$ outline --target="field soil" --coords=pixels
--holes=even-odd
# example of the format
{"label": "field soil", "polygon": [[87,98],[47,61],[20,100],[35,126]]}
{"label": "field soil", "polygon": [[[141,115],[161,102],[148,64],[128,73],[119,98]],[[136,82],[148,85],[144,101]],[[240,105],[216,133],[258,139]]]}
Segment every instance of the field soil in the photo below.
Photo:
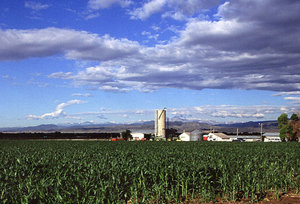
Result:
{"label": "field soil", "polygon": [[[209,204],[247,204],[254,203],[261,204],[300,204],[300,194],[290,193],[286,194],[281,194],[280,193],[279,198],[275,199],[274,195],[267,195],[262,201],[256,202],[255,201],[253,202],[249,199],[244,199],[236,201],[226,201],[221,198],[218,198],[215,202],[211,201],[207,203]],[[196,204],[203,203],[205,203],[197,199],[193,199],[182,203]]]}
{"label": "field soil", "polygon": [[299,204],[300,202],[300,194],[283,194],[285,195],[281,195],[279,199],[267,198],[266,198],[262,201],[258,203],[262,204],[266,204],[268,203],[277,204]]}

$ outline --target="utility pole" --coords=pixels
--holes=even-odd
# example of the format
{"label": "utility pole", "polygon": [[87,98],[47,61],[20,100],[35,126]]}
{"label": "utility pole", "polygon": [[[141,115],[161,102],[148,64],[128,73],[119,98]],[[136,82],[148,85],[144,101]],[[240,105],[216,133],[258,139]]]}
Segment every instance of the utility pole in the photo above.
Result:
{"label": "utility pole", "polygon": [[238,128],[237,127],[237,137],[239,133]]}
{"label": "utility pole", "polygon": [[260,127],[261,126],[260,130],[261,128],[260,134],[261,132],[260,140],[263,141],[263,123],[259,123]]}

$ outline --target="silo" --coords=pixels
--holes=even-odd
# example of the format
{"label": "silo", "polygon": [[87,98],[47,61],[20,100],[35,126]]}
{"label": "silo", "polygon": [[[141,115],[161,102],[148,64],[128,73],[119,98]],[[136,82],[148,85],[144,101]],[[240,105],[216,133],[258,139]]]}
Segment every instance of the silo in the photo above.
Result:
{"label": "silo", "polygon": [[190,137],[190,141],[202,141],[203,139],[203,133],[199,130],[195,130],[191,132]]}
{"label": "silo", "polygon": [[155,136],[158,136],[164,138],[166,137],[166,109],[162,109],[164,110],[156,110],[155,113]]}

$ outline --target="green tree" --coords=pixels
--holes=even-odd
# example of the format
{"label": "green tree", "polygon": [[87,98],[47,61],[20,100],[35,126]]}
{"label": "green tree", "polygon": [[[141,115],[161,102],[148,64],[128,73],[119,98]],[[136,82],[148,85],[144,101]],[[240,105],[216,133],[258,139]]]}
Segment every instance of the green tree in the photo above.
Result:
{"label": "green tree", "polygon": [[124,137],[124,141],[125,139],[126,141],[132,139],[131,131],[127,129],[125,129],[127,130],[122,132],[121,134],[123,139]]}
{"label": "green tree", "polygon": [[281,139],[281,141],[285,141],[289,133],[288,122],[288,115],[285,113],[284,113],[280,115],[277,120],[278,122],[279,135]]}
{"label": "green tree", "polygon": [[298,114],[294,113],[291,116],[290,120],[288,124],[289,124],[290,128],[288,136],[288,140],[291,141],[295,141],[299,138],[300,134],[300,123]]}
{"label": "green tree", "polygon": [[284,113],[280,115],[277,120],[278,122],[278,128],[280,129],[286,126],[287,124],[288,126],[288,115],[285,113]]}
{"label": "green tree", "polygon": [[286,140],[288,129],[287,131],[287,126],[282,127],[279,131],[279,134],[281,141],[285,141],[285,138]]}
{"label": "green tree", "polygon": [[299,122],[298,124],[299,117],[297,114],[293,113],[291,116],[290,121],[287,114],[284,113],[280,115],[277,120],[278,122],[278,127],[280,135],[281,140],[284,141],[284,140],[291,141],[295,141],[299,136]]}
{"label": "green tree", "polygon": [[292,114],[290,119],[293,121],[298,121],[299,118],[297,114],[294,113]]}
{"label": "green tree", "polygon": [[173,139],[171,138],[176,137],[177,131],[177,129],[171,128],[170,129],[166,129],[166,139]]}

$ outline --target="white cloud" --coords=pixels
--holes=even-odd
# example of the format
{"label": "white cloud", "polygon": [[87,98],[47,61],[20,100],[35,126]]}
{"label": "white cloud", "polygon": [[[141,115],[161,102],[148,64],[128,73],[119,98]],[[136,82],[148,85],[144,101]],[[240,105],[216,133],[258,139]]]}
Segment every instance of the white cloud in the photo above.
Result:
{"label": "white cloud", "polygon": [[[107,35],[101,36],[83,31],[53,28],[26,30],[18,30],[14,29],[0,30],[0,60],[16,60],[34,57],[42,57],[56,55],[64,55],[67,59],[84,60],[92,60],[100,63],[96,66],[83,68],[76,72],[55,72],[49,77],[70,80],[76,85],[84,85],[90,88],[117,91],[128,91],[132,90],[151,91],[163,88],[183,88],[200,90],[206,88],[271,90],[281,92],[296,92],[300,90],[300,41],[299,37],[300,15],[297,8],[300,6],[300,2],[294,2],[274,0],[258,1],[243,1],[235,0],[220,6],[218,11],[219,21],[214,21],[195,17],[188,20],[184,28],[178,32],[178,36],[171,39],[164,45],[158,44],[151,47],[143,46],[137,42],[126,39],[116,39]],[[144,5],[150,5],[148,10],[142,10],[144,15],[172,5],[177,5],[177,9],[185,13],[194,12],[190,6],[185,7],[182,1],[148,1]],[[220,1],[200,1],[188,1],[188,5],[201,4],[201,9],[216,5]],[[278,10],[290,11],[279,15]],[[145,32],[145,36],[156,37]],[[254,8],[249,11],[249,6]]]}
{"label": "white cloud", "polygon": [[[226,117],[226,121],[234,121],[245,122],[251,120],[276,120],[278,116],[284,112],[290,114],[295,112],[299,109],[299,105],[285,106],[261,105],[247,106],[225,105],[207,105],[203,106],[174,108],[171,107],[167,108],[167,114],[171,121],[183,120],[192,121],[196,120],[201,122],[218,123],[223,122]],[[126,121],[136,122],[140,120],[154,120],[154,109],[134,109],[128,110],[106,109],[103,108],[98,111],[87,112],[71,113],[67,114],[65,113],[61,113],[57,111],[65,108],[58,106],[55,112],[44,114],[42,116],[28,116],[27,118],[34,119],[41,119],[41,117],[48,118],[58,117],[73,118],[79,118],[83,120],[89,120],[92,118],[96,118],[107,121],[116,118],[120,118],[119,122],[127,118]]]}
{"label": "white cloud", "polygon": [[100,16],[100,13],[90,13],[92,14],[88,14],[85,18],[87,20],[96,18]]}
{"label": "white cloud", "polygon": [[66,57],[72,59],[99,60],[108,60],[125,56],[136,52],[139,46],[138,43],[124,39],[115,39],[107,35],[101,36],[83,31],[79,31],[66,29],[52,28],[48,28],[44,29],[20,30],[11,29],[5,30],[0,30],[0,60],[10,60],[23,59],[33,57],[42,57],[60,54],[65,54]]}
{"label": "white cloud", "polygon": [[76,85],[87,85],[94,89],[100,89],[108,91],[127,91],[135,89],[142,91],[144,87],[142,82],[127,81],[122,79],[126,79],[128,77],[138,77],[140,74],[128,73],[126,68],[98,66],[95,67],[89,67],[84,70],[72,75],[71,73],[67,74],[61,73],[60,72],[51,74],[49,77],[52,78],[61,78],[66,79],[73,80]]}
{"label": "white cloud", "polygon": [[214,16],[218,18],[220,17],[221,19],[225,12],[226,13],[230,8],[230,3],[231,2],[227,1],[222,4],[223,5],[218,6],[218,11]]}
{"label": "white cloud", "polygon": [[115,4],[120,5],[122,7],[126,7],[133,3],[132,2],[131,0],[89,0],[88,3],[88,8],[93,9],[95,10],[108,8]]}
{"label": "white cloud", "polygon": [[[206,105],[204,106],[173,108],[171,107],[167,108],[167,114],[171,121],[182,120],[195,120],[205,122],[219,122],[225,119],[234,121],[234,120],[238,121],[261,120],[276,120],[278,116],[284,112],[290,114],[298,110],[299,106],[284,106],[262,105],[247,106],[225,105]],[[104,118],[119,117],[139,118],[143,117],[148,119],[153,120],[154,116],[154,109],[124,110],[116,110],[104,109],[99,111],[93,112],[87,112],[71,114],[70,116],[75,117],[84,117],[94,115],[99,116]]]}
{"label": "white cloud", "polygon": [[40,3],[41,2],[29,1],[25,1],[25,5],[24,3],[25,8],[29,8],[33,10],[38,11],[45,9],[46,9],[50,6],[49,5]]}
{"label": "white cloud", "polygon": [[136,8],[134,11],[130,12],[131,18],[134,19],[139,19],[144,20],[156,13],[163,12],[163,17],[170,17],[176,20],[183,20],[188,19],[188,17],[193,15],[195,14],[199,14],[205,12],[207,9],[212,8],[217,5],[220,1],[221,0],[166,0],[152,0],[145,2],[140,8]]}
{"label": "white cloud", "polygon": [[300,91],[291,91],[289,92],[281,92],[274,94],[271,95],[276,96],[291,95],[300,95]]}
{"label": "white cloud", "polygon": [[67,73],[61,72],[57,72],[55,73],[51,73],[53,74],[49,75],[49,77],[54,78],[60,78],[69,79],[72,75],[72,73],[70,72],[65,72]]}
{"label": "white cloud", "polygon": [[229,117],[236,118],[264,118],[264,114],[260,113],[249,114],[249,113],[230,112],[226,111],[219,111],[212,114],[213,117],[220,117],[225,118]]}
{"label": "white cloud", "polygon": [[90,97],[93,95],[89,93],[75,93],[71,95],[74,96],[79,96]]}
{"label": "white cloud", "polygon": [[189,18],[180,12],[173,12],[169,11],[171,12],[167,12],[162,15],[162,18],[166,18],[168,17],[172,18],[176,20],[183,21],[181,20],[186,20]]}
{"label": "white cloud", "polygon": [[300,104],[300,97],[284,97],[285,100],[291,101],[291,103],[298,104]]}
{"label": "white cloud", "polygon": [[273,120],[277,118],[282,112],[293,113],[300,107],[296,106],[284,106],[262,105],[247,106],[225,105],[207,105],[205,106],[192,107],[180,108],[168,108],[167,110],[168,114],[172,114],[174,118],[178,117],[188,119],[192,118],[195,120],[212,120],[219,121],[223,118],[235,120],[237,119],[241,121],[255,120],[260,119],[269,120]]}
{"label": "white cloud", "polygon": [[158,26],[157,26],[154,25],[150,27],[155,31],[159,31],[161,28]]}
{"label": "white cloud", "polygon": [[151,33],[147,31],[144,31],[141,33],[144,37],[145,35],[148,39],[152,39],[157,40],[159,36],[159,34],[151,34]]}
{"label": "white cloud", "polygon": [[283,99],[288,100],[300,100],[300,97],[286,97]]}
{"label": "white cloud", "polygon": [[139,8],[138,8],[130,13],[133,19],[141,19],[143,20],[147,18],[151,15],[162,10],[163,6],[166,4],[167,0],[151,0],[143,5],[143,7]]}
{"label": "white cloud", "polygon": [[55,111],[38,116],[39,115],[29,115],[28,114],[27,119],[49,119],[63,117],[68,118],[72,118],[72,117],[68,115],[64,112],[64,108],[66,108],[68,106],[75,104],[79,104],[86,103],[86,101],[77,100],[75,99],[76,100],[71,100],[65,103],[58,104]]}

